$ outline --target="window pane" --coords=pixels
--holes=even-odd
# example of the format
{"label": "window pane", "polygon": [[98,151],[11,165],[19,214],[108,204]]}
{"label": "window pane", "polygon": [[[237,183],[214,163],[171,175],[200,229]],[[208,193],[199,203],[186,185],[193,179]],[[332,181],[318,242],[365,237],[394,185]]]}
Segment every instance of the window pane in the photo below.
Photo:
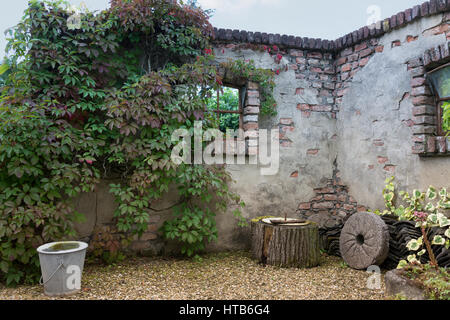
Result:
{"label": "window pane", "polygon": [[225,133],[227,129],[235,130],[239,129],[240,125],[240,114],[220,114],[220,131],[221,131]]}
{"label": "window pane", "polygon": [[450,98],[450,65],[437,71],[429,74],[429,77],[434,89],[436,90],[438,94],[440,99],[446,98]]}
{"label": "window pane", "polygon": [[220,110],[229,111],[239,111],[239,90],[237,89],[232,88],[228,87],[224,87],[223,93],[220,93],[220,97],[219,101],[220,103],[219,108]]}
{"label": "window pane", "polygon": [[[217,91],[213,90],[211,92],[211,97],[208,101],[208,110],[212,111],[215,115],[218,122],[218,126],[221,131],[225,133],[227,129],[236,130],[240,128],[241,113],[239,101],[239,89],[228,87],[223,87],[223,90],[219,90],[219,101],[217,101]],[[228,112],[236,112],[234,113],[226,113]]]}

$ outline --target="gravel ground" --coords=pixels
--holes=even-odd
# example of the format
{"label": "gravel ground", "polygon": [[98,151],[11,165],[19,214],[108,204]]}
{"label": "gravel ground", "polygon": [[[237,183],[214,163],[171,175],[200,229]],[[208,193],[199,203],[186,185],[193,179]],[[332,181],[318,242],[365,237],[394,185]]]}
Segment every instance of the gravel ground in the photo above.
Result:
{"label": "gravel ground", "polygon": [[[269,266],[265,267],[252,260],[248,252],[233,252],[205,255],[201,261],[160,258],[133,258],[119,264],[110,266],[94,265],[87,265],[83,273],[82,291],[66,299],[110,300],[123,299],[179,300],[338,300],[384,300],[384,282],[382,277],[382,290],[368,290],[366,285],[369,274],[363,271],[356,271],[346,266],[340,258],[327,256],[323,256],[321,266],[311,269],[283,269]],[[39,286],[22,286],[15,288],[6,288],[0,285],[0,299],[50,299],[43,294],[43,288]]]}

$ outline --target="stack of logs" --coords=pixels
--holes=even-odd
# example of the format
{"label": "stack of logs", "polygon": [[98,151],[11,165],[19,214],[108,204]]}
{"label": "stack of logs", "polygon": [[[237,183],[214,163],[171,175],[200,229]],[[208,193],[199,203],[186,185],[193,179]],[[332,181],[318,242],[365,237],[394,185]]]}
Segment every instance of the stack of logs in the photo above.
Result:
{"label": "stack of logs", "polygon": [[[389,229],[390,236],[389,249],[389,253],[388,257],[381,267],[385,269],[395,269],[397,266],[400,260],[406,260],[408,256],[417,252],[409,251],[406,247],[406,245],[410,240],[419,238],[422,235],[420,229],[416,228],[414,222],[404,221],[399,221],[391,217],[382,217]],[[330,228],[320,228],[319,231],[321,246],[328,254],[341,257],[339,246],[339,237],[344,224],[343,224]],[[442,246],[431,246],[438,262],[441,267],[450,267],[450,250]],[[440,228],[433,228],[428,233],[428,237],[431,241],[435,235],[443,235],[444,230]],[[428,254],[422,255],[421,262],[423,263],[429,260]]]}

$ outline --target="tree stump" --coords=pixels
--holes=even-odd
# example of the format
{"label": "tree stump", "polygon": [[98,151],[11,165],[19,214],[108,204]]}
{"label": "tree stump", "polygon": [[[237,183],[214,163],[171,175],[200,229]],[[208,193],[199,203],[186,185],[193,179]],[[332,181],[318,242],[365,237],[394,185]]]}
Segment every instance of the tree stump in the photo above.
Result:
{"label": "tree stump", "polygon": [[315,222],[310,222],[306,225],[274,225],[260,221],[258,222],[252,222],[252,253],[255,259],[264,264],[283,267],[311,268],[319,265],[320,259],[320,247],[318,226]]}

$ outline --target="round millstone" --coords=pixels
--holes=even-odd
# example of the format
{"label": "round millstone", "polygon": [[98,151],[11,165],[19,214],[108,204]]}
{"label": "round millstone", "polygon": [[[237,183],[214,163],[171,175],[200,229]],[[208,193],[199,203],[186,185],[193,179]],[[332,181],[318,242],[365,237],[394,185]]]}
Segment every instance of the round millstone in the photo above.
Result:
{"label": "round millstone", "polygon": [[370,266],[375,265],[379,266],[384,262],[388,255],[389,251],[389,233],[387,225],[380,217],[373,213],[365,212],[361,212],[353,215],[346,222],[340,236],[340,249],[342,257],[347,264],[352,268],[360,270],[366,269]]}

